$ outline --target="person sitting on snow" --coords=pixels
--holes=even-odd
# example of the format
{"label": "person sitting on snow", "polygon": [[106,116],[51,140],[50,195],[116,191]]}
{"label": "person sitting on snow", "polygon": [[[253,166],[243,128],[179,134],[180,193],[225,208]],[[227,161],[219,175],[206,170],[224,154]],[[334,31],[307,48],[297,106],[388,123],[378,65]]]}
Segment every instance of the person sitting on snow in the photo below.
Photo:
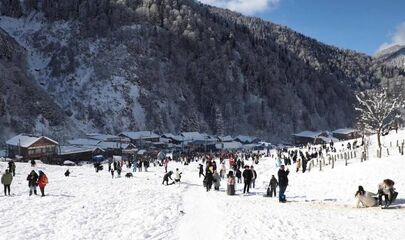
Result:
{"label": "person sitting on snow", "polygon": [[394,186],[395,182],[393,180],[389,179],[384,179],[383,182],[378,185],[378,195],[379,205],[382,205],[382,198],[384,195],[385,205],[386,207],[390,205],[395,199],[397,194],[395,191]]}
{"label": "person sitting on snow", "polygon": [[356,201],[356,207],[359,208],[361,203],[363,207],[372,207],[377,206],[377,199],[376,194],[374,194],[370,192],[365,191],[363,187],[359,185],[358,190],[355,195]]}

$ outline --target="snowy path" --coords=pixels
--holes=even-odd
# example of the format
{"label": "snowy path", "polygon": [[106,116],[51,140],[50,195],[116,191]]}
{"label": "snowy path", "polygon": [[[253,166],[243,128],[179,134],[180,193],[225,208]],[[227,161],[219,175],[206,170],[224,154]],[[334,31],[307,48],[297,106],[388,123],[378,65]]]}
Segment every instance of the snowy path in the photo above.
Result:
{"label": "snowy path", "polygon": [[184,217],[180,222],[177,231],[178,239],[183,240],[190,239],[192,235],[194,240],[213,239],[225,239],[222,234],[224,231],[224,224],[222,223],[226,216],[226,212],[218,206],[217,198],[219,193],[211,191],[207,193],[202,186],[202,178],[192,178],[193,175],[185,177],[183,180],[187,190],[184,197]]}

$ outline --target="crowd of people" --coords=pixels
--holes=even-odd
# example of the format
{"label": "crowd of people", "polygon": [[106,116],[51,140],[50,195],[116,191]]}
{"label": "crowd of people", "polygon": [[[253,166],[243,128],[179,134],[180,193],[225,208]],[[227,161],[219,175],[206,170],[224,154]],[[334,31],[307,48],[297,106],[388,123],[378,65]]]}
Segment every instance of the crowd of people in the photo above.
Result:
{"label": "crowd of people", "polygon": [[[192,162],[198,162],[198,177],[203,178],[202,185],[208,193],[212,188],[216,191],[220,191],[221,181],[226,181],[226,195],[236,195],[236,184],[243,184],[243,194],[249,194],[251,189],[256,187],[256,181],[258,177],[255,167],[260,162],[260,158],[264,155],[269,156],[276,161],[276,164],[279,168],[276,176],[272,175],[269,181],[265,196],[270,197],[277,197],[277,187],[278,189],[278,198],[279,202],[283,203],[287,202],[285,193],[289,184],[288,176],[290,172],[288,166],[296,163],[300,163],[296,170],[297,171],[301,168],[304,173],[306,168],[306,162],[335,150],[331,142],[330,146],[323,145],[318,148],[309,146],[307,149],[297,149],[293,150],[281,149],[277,151],[276,156],[268,154],[248,152],[244,153],[236,152],[233,153],[229,152],[221,154],[198,154],[194,153],[180,156],[178,160],[184,165],[188,165]],[[389,206],[395,199],[398,193],[394,189],[394,182],[389,179],[385,179],[379,186],[377,194],[365,191],[363,187],[359,186],[355,196],[357,200],[357,208],[361,205],[367,207],[380,205]],[[111,174],[112,178],[121,176],[124,165],[134,173],[143,171],[147,172],[150,165],[150,159],[133,159],[132,161],[114,160],[107,161],[108,170]],[[45,187],[48,183],[48,179],[45,172],[32,170],[28,175],[26,179],[28,181],[29,195],[37,195],[37,187],[39,187],[42,196],[45,196]],[[178,168],[174,171],[170,170],[169,166],[172,159],[165,157],[156,162],[152,162],[154,166],[158,165],[164,168],[165,174],[164,173],[162,184],[167,186],[181,183],[182,172]],[[1,181],[4,187],[4,195],[10,195],[11,187],[16,170],[16,164],[12,161],[8,161],[8,168],[2,176]],[[103,169],[101,163],[95,163],[96,172]],[[69,177],[70,173],[69,168],[65,173],[65,177]],[[35,167],[35,161],[31,161],[31,167]],[[355,144],[346,146],[350,150]]]}

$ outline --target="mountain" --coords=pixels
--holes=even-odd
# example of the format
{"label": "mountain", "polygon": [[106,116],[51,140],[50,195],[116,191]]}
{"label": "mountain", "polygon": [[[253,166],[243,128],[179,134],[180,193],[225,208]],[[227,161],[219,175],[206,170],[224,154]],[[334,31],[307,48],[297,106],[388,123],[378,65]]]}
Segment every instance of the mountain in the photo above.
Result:
{"label": "mountain", "polygon": [[[55,103],[60,110],[55,112],[81,132],[102,132],[115,133],[125,130],[149,129],[161,132],[198,131],[215,133],[256,135],[270,140],[288,140],[291,133],[306,129],[329,129],[353,125],[354,115],[354,92],[384,84],[404,82],[405,76],[404,70],[382,64],[370,56],[326,45],[283,26],[202,4],[192,0],[25,0],[0,0],[0,26],[25,52],[26,66],[22,66],[25,80],[40,88],[39,92],[46,94],[50,103]],[[35,122],[36,117],[33,113],[27,123]]]}
{"label": "mountain", "polygon": [[37,86],[35,82],[31,81],[27,72],[26,51],[17,44],[7,33],[0,29],[0,118],[0,139],[3,140],[8,136],[16,132],[39,132],[52,134],[58,139],[64,136],[73,136],[69,133],[78,133],[73,127],[70,121],[44,90]]}
{"label": "mountain", "polygon": [[405,45],[396,45],[380,51],[374,56],[377,60],[378,61],[382,62],[390,66],[392,66],[400,68],[405,69]]}

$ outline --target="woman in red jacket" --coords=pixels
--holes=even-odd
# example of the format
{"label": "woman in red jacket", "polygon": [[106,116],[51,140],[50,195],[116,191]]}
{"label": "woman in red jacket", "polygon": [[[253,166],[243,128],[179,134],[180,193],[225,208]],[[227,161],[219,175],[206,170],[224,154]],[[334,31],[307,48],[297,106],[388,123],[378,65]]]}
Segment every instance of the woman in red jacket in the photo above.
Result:
{"label": "woman in red jacket", "polygon": [[40,189],[42,196],[43,198],[45,195],[44,190],[46,185],[48,184],[48,179],[46,175],[43,173],[45,172],[39,171],[39,177],[37,183]]}

